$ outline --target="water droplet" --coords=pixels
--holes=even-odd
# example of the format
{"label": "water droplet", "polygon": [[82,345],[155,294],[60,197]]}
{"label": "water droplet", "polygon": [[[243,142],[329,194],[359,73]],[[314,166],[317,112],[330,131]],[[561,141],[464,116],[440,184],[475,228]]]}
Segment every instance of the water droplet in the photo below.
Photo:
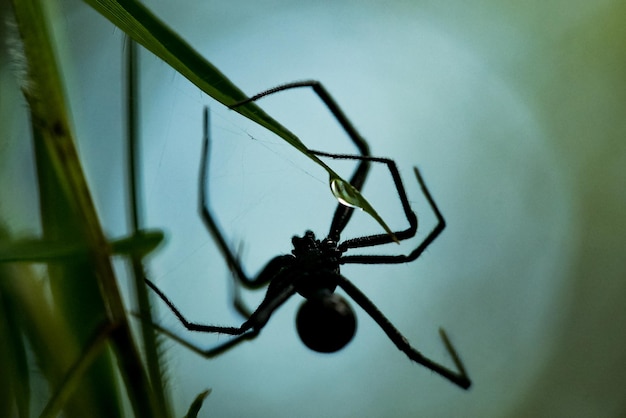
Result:
{"label": "water droplet", "polygon": [[330,187],[333,194],[341,204],[345,205],[345,206],[357,208],[363,210],[362,203],[362,199],[354,187],[340,178],[336,177],[335,178],[331,177],[330,182]]}
{"label": "water droplet", "polygon": [[363,210],[374,218],[392,238],[394,242],[399,243],[395,235],[383,220],[357,189],[337,176],[331,175],[329,181],[331,190],[333,194],[341,204],[350,207],[356,208]]}

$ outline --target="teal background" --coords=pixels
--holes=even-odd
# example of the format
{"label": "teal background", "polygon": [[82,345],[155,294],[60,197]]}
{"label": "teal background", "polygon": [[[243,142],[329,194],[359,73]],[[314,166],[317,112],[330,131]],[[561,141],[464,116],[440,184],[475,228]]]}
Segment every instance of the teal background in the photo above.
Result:
{"label": "teal background", "polygon": [[[249,95],[291,80],[320,79],[369,142],[373,155],[395,158],[420,221],[419,240],[435,223],[411,173],[418,165],[449,226],[419,261],[399,266],[347,266],[341,271],[371,298],[418,349],[435,360],[450,364],[436,330],[445,327],[475,383],[467,393],[406,359],[358,307],[359,328],[353,343],[334,355],[313,354],[299,342],[294,326],[297,297],[278,311],[258,338],[214,360],[204,360],[168,339],[164,341],[166,365],[176,410],[182,413],[201,390],[212,387],[201,416],[290,417],[433,417],[622,416],[626,410],[624,399],[626,336],[625,271],[626,89],[625,6],[619,1],[465,2],[452,0],[401,2],[208,2],[149,1],[148,5]],[[144,51],[141,56],[143,191],[147,225],[166,229],[169,241],[151,260],[150,275],[193,321],[236,325],[240,320],[229,306],[228,270],[197,214],[197,180],[203,105],[212,109],[211,197],[222,226],[252,275],[273,255],[290,252],[290,237],[311,228],[321,237],[327,232],[334,205],[324,172],[275,137],[213,102],[169,67]],[[61,45],[79,146],[105,228],[114,237],[126,232],[121,56],[122,34],[83,3],[71,0],[57,10],[56,35]],[[353,147],[311,91],[303,90],[265,98],[260,105],[300,137],[309,148],[335,152],[355,152]],[[405,226],[388,173],[376,166],[363,192],[393,229]],[[1,207],[17,233],[35,232],[36,198],[11,180]],[[19,149],[2,159],[0,177],[33,182],[28,149]],[[18,148],[23,108],[15,105],[15,119],[1,122],[9,132],[2,149]],[[344,237],[379,232],[379,227],[364,214],[356,214]],[[186,334],[163,305],[158,316],[163,324]],[[408,253],[418,242],[376,249],[376,253]],[[195,343],[209,347],[225,338],[192,334]],[[10,107],[18,95],[3,88],[0,105]],[[350,174],[351,165],[331,162],[341,173]],[[262,292],[246,295],[251,306],[259,302]]]}

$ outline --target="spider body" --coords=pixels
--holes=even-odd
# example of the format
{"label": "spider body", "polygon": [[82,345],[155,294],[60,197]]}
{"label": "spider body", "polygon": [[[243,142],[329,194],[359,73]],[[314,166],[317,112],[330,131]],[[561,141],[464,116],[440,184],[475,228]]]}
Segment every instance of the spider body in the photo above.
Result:
{"label": "spider body", "polygon": [[[234,304],[235,308],[248,319],[238,327],[230,327],[200,324],[189,321],[155,284],[146,279],[147,285],[155,292],[189,331],[232,335],[232,339],[213,348],[202,349],[162,327],[154,325],[162,332],[205,357],[216,356],[246,340],[255,338],[267,323],[272,315],[283,303],[296,294],[305,298],[296,315],[296,328],[303,343],[312,350],[327,353],[338,351],[350,342],[356,331],[356,316],[345,298],[334,292],[339,288],[374,320],[393,343],[413,361],[435,372],[464,389],[470,388],[471,382],[459,357],[444,331],[440,329],[441,338],[456,367],[456,372],[429,359],[416,350],[373,303],[339,271],[342,264],[397,264],[415,261],[445,228],[445,222],[418,170],[414,168],[416,178],[437,219],[436,227],[408,254],[391,255],[347,254],[350,250],[387,244],[413,238],[417,231],[417,218],[411,207],[395,162],[391,159],[370,156],[368,146],[326,90],[318,82],[308,81],[288,84],[263,92],[235,106],[281,91],[301,87],[310,87],[319,96],[359,150],[360,155],[334,154],[316,151],[309,151],[319,157],[354,160],[358,163],[349,183],[359,190],[363,187],[371,163],[385,164],[391,175],[408,225],[406,229],[394,232],[394,236],[387,234],[378,234],[341,240],[341,235],[355,209],[338,203],[327,237],[319,240],[311,230],[292,238],[292,253],[273,257],[257,275],[250,278],[229,245],[210,208],[207,190],[209,145],[208,109],[205,109],[204,149],[200,169],[200,214],[232,272],[236,282]],[[257,289],[267,286],[266,294],[257,308],[252,312],[245,306],[239,296],[238,289],[240,285],[249,289]]]}

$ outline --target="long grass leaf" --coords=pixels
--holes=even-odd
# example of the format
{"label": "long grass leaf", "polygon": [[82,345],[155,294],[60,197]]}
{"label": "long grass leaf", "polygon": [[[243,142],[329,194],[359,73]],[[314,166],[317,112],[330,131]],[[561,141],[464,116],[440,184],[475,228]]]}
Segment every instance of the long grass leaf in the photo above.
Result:
{"label": "long grass leaf", "polygon": [[[60,261],[70,259],[74,257],[85,256],[88,254],[88,248],[76,242],[60,241],[48,241],[40,239],[21,239],[19,240],[0,240],[0,263],[7,262],[37,262]],[[112,254],[121,255],[128,255],[132,254],[145,255],[154,250],[163,240],[165,235],[160,231],[155,230],[153,231],[141,231],[129,237],[114,240],[110,242]]]}
{"label": "long grass leaf", "polygon": [[208,389],[198,394],[190,406],[184,418],[197,418],[199,412],[204,402],[211,392],[211,389]]}
{"label": "long grass leaf", "polygon": [[[140,205],[141,201],[141,180],[139,167],[141,166],[139,123],[138,123],[140,108],[139,85],[139,62],[136,43],[127,37],[125,41],[126,80],[127,148],[128,182],[130,217],[130,227],[132,236],[141,236],[142,222],[143,216]],[[153,389],[158,408],[165,411],[165,415],[171,415],[172,407],[165,390],[166,377],[162,365],[156,331],[145,321],[140,321],[141,336],[148,375]],[[153,319],[151,303],[145,283],[147,272],[142,258],[146,253],[133,252],[130,257],[131,275],[139,311],[145,318]]]}
{"label": "long grass leaf", "polygon": [[[46,180],[54,179],[57,200],[63,200],[63,205],[67,205],[76,236],[89,248],[89,255],[85,261],[90,267],[99,295],[105,320],[118,326],[111,338],[131,403],[137,416],[160,416],[161,411],[154,404],[149,384],[127,322],[124,307],[110,260],[110,247],[103,234],[74,143],[73,134],[65,102],[65,97],[58,66],[53,50],[48,24],[41,0],[12,0],[13,7],[25,58],[26,76],[22,89],[29,106],[37,151],[42,156],[37,162],[44,161],[50,166],[46,174]],[[57,223],[46,221],[47,212],[43,211],[44,229],[52,230],[59,227]],[[47,192],[47,187],[40,187],[41,191]],[[66,306],[72,306],[70,300]]]}
{"label": "long grass leaf", "polygon": [[[4,266],[0,266],[0,386],[5,389],[0,391],[0,416],[14,416],[13,409],[17,410],[17,417],[29,417],[31,396],[29,369],[27,358],[27,349],[22,329],[19,303],[12,297],[10,290],[12,277],[12,272]],[[0,230],[0,235],[4,232]]]}

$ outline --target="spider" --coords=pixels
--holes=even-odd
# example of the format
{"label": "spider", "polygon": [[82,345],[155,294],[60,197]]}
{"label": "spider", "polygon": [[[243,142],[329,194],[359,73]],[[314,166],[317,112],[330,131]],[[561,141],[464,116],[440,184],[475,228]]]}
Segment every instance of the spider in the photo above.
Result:
{"label": "spider", "polygon": [[[414,168],[416,179],[437,219],[437,225],[416,248],[407,255],[343,255],[352,249],[376,246],[393,242],[395,238],[388,234],[370,235],[341,241],[340,237],[355,209],[338,203],[327,238],[319,240],[311,230],[292,238],[293,249],[291,254],[277,256],[269,261],[255,277],[250,278],[245,272],[237,256],[230,248],[211,211],[207,192],[209,149],[210,145],[208,108],[204,109],[203,153],[201,158],[199,186],[199,210],[203,221],[216,242],[234,276],[237,286],[242,285],[249,289],[258,289],[267,285],[265,297],[252,313],[244,307],[236,291],[234,303],[237,310],[248,318],[238,327],[214,326],[191,322],[181,312],[155,284],[146,279],[147,284],[169,308],[187,330],[191,331],[232,335],[231,339],[215,347],[204,349],[155,324],[158,330],[206,358],[214,357],[245,341],[256,337],[267,323],[274,311],[296,293],[305,298],[296,315],[296,328],[303,343],[313,351],[329,353],[341,350],[353,337],[356,330],[356,320],[354,312],[346,300],[334,291],[339,287],[376,322],[394,344],[412,360],[438,374],[464,389],[469,389],[471,382],[459,357],[443,329],[439,330],[441,338],[456,367],[454,371],[422,355],[360,290],[339,272],[342,264],[394,264],[415,261],[445,228],[445,221],[426,186],[418,169]],[[359,151],[360,155],[333,154],[319,151],[310,151],[315,155],[326,158],[357,160],[358,164],[349,182],[360,191],[364,183],[371,163],[385,164],[390,172],[405,215],[409,225],[407,229],[394,232],[397,241],[415,237],[417,229],[417,217],[411,208],[395,162],[391,159],[369,156],[369,147],[321,83],[314,81],[303,81],[283,85],[260,93],[232,107],[240,105],[280,91],[304,87],[312,88],[346,132]]]}

